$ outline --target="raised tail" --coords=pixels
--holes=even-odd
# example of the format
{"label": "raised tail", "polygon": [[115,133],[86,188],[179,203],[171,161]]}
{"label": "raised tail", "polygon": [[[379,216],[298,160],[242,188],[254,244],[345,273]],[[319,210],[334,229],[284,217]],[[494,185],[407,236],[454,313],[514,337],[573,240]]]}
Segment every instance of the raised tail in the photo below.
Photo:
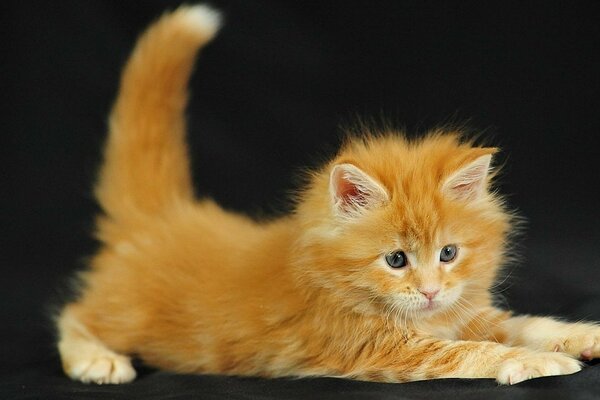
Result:
{"label": "raised tail", "polygon": [[109,136],[95,193],[106,215],[116,222],[128,219],[135,215],[158,213],[181,201],[193,200],[193,190],[185,139],[186,131],[184,113],[187,100],[187,86],[198,50],[214,37],[220,25],[220,17],[217,12],[203,5],[183,6],[163,16],[146,30],[140,38],[123,71],[120,90],[110,117]]}

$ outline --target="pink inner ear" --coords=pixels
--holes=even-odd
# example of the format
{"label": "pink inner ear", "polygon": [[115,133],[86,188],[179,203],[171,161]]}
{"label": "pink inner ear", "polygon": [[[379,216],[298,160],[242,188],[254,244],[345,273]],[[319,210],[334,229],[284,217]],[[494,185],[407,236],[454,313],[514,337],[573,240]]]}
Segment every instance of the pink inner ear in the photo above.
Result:
{"label": "pink inner ear", "polygon": [[467,200],[478,198],[485,189],[485,181],[487,174],[491,157],[492,156],[486,155],[479,158],[459,172],[446,183],[447,193],[453,197],[453,198]]}
{"label": "pink inner ear", "polygon": [[356,215],[364,209],[373,207],[385,201],[388,197],[387,192],[375,181],[369,176],[359,169],[351,164],[340,164],[335,166],[331,173],[330,190],[333,202],[336,208],[336,212],[340,212],[344,215]]}
{"label": "pink inner ear", "polygon": [[356,185],[349,181],[341,177],[338,183],[338,192],[341,198],[346,202],[353,198],[359,197],[362,193]]}
{"label": "pink inner ear", "polygon": [[455,196],[459,198],[467,198],[471,196],[475,196],[477,194],[476,191],[477,190],[476,183],[474,180],[473,182],[467,183],[459,183],[453,186],[451,189]]}
{"label": "pink inner ear", "polygon": [[337,191],[338,195],[344,206],[351,205],[360,205],[364,204],[366,200],[366,196],[364,192],[360,189],[358,185],[352,182],[341,176],[340,176],[337,182]]}

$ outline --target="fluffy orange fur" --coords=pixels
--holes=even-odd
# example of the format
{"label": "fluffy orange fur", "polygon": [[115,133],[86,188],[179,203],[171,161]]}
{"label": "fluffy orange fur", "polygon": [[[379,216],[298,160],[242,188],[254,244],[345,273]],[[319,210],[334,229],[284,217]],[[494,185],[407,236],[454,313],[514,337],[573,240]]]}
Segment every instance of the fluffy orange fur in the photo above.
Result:
{"label": "fluffy orange fur", "polygon": [[[57,318],[60,351],[65,373],[82,382],[117,383],[131,381],[136,375],[129,358],[135,355],[151,366],[178,372],[264,376],[332,376],[391,382],[450,377],[497,379],[501,383],[515,383],[532,377],[574,373],[582,367],[575,357],[591,358],[600,356],[600,328],[588,323],[569,324],[546,318],[514,316],[493,306],[490,290],[504,261],[507,237],[514,223],[499,197],[490,188],[490,159],[497,149],[477,147],[454,132],[434,131],[419,140],[408,140],[395,131],[349,139],[334,159],[312,174],[305,189],[299,195],[294,213],[274,221],[260,222],[224,210],[210,200],[195,200],[188,165],[183,114],[186,101],[186,88],[197,50],[213,37],[219,26],[218,14],[205,6],[188,6],[164,15],[143,34],[125,68],[119,94],[110,119],[110,132],[96,193],[104,212],[98,219],[97,234],[103,245],[81,277],[82,287],[79,299],[65,306]],[[391,253],[403,255],[406,264],[392,269],[386,260]],[[450,260],[441,261],[441,253],[449,244],[458,250]]]}

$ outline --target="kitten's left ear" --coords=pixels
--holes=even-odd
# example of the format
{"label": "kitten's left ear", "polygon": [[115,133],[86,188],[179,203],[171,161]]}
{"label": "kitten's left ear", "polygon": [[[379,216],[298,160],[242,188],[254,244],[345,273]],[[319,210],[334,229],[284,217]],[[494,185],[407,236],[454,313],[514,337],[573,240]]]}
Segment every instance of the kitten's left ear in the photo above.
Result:
{"label": "kitten's left ear", "polygon": [[452,174],[445,182],[442,188],[443,193],[450,198],[456,200],[470,201],[478,199],[485,193],[488,173],[489,173],[492,155],[497,149],[481,149],[487,150],[487,154],[481,155]]}

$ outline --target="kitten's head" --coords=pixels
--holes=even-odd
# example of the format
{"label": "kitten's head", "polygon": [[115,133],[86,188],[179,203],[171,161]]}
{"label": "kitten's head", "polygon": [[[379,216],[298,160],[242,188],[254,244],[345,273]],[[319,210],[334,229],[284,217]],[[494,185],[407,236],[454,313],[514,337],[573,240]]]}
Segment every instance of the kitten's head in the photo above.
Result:
{"label": "kitten's head", "polygon": [[313,176],[312,183],[302,198],[297,211],[304,229],[296,253],[299,276],[308,284],[318,286],[334,296],[339,303],[361,312],[393,313],[408,319],[417,319],[429,316],[475,296],[487,296],[503,258],[506,236],[510,226],[510,216],[504,209],[498,196],[489,190],[491,175],[490,162],[496,148],[473,147],[470,143],[462,142],[458,134],[435,132],[420,140],[410,141],[399,135],[386,135],[348,142],[333,161]]}

